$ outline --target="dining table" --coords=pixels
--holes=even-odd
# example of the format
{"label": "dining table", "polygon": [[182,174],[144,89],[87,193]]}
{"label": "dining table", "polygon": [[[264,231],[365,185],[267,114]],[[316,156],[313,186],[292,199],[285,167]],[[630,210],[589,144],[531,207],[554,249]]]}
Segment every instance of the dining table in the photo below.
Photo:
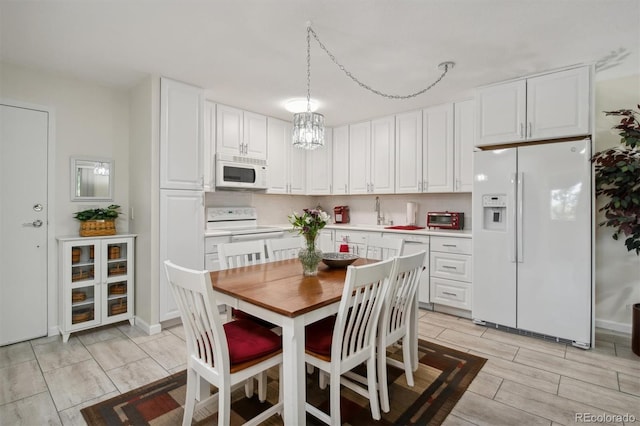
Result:
{"label": "dining table", "polygon": [[[347,268],[331,268],[321,263],[315,276],[303,276],[302,265],[297,258],[209,272],[217,302],[253,315],[281,327],[283,352],[282,381],[279,385],[283,387],[283,416],[285,425],[306,425],[305,334],[305,326],[337,313],[343,290]],[[411,339],[417,341],[417,309],[412,316]],[[374,259],[359,258],[352,264],[356,266],[379,262]],[[417,366],[417,343],[412,351],[412,363]]]}

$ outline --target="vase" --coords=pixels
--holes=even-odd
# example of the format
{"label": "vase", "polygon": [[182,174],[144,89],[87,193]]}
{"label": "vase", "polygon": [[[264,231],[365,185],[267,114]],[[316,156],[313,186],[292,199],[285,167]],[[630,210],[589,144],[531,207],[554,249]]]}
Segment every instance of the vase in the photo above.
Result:
{"label": "vase", "polygon": [[306,276],[313,276],[317,275],[317,269],[319,264],[322,259],[322,251],[316,247],[316,243],[317,235],[303,235],[305,239],[305,247],[301,248],[299,252],[298,257],[303,267],[303,274]]}

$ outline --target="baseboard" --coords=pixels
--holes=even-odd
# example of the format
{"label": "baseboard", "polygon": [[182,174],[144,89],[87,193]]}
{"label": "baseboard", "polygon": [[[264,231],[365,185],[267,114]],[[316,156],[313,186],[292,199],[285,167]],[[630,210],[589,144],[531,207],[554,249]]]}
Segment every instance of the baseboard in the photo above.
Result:
{"label": "baseboard", "polygon": [[135,326],[143,331],[149,335],[152,335],[157,334],[161,332],[162,328],[160,324],[156,324],[150,325],[143,320],[139,317],[136,316],[134,320],[135,324]]}
{"label": "baseboard", "polygon": [[627,334],[631,334],[632,329],[631,324],[627,323],[623,323],[606,320],[596,319],[595,322],[596,328],[600,328],[614,331]]}
{"label": "baseboard", "polygon": [[50,337],[61,334],[60,333],[60,330],[58,326],[56,325],[57,326],[49,327],[48,330],[48,337]]}

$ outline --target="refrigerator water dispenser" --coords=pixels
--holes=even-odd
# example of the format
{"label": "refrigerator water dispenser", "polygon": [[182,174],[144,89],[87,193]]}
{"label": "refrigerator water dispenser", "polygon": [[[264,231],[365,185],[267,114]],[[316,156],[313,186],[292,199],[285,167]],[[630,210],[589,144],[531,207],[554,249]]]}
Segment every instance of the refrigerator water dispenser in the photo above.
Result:
{"label": "refrigerator water dispenser", "polygon": [[507,198],[506,194],[488,194],[482,196],[483,216],[483,229],[487,230],[506,231],[506,212]]}

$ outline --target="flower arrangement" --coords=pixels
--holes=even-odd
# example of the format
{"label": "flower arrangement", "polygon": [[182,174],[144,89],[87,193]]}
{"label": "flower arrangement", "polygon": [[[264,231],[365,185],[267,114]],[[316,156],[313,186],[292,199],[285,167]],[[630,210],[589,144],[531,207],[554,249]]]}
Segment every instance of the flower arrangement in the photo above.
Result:
{"label": "flower arrangement", "polygon": [[298,231],[299,234],[303,235],[306,241],[306,246],[300,250],[298,257],[303,267],[303,274],[307,276],[312,276],[317,274],[317,268],[322,258],[322,252],[316,248],[315,242],[319,232],[328,223],[330,216],[325,212],[319,209],[305,209],[301,215],[296,212],[288,216],[289,222],[293,225],[293,229]]}
{"label": "flower arrangement", "polygon": [[288,216],[289,222],[293,225],[293,229],[298,231],[298,233],[302,235],[309,241],[308,239],[315,240],[320,230],[328,223],[330,216],[325,212],[320,209],[304,209],[302,214],[300,215],[296,212]]}

